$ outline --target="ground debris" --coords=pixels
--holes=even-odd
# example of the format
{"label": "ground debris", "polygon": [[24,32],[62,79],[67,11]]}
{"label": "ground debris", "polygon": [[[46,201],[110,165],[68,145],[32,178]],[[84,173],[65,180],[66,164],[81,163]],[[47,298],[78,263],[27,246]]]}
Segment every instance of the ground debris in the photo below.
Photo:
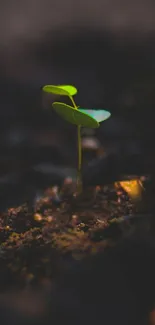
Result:
{"label": "ground debris", "polygon": [[75,195],[75,188],[67,183],[67,189],[64,188],[60,190],[58,187],[47,189],[41,197],[37,197],[33,207],[25,204],[16,208],[10,208],[0,216],[0,258],[1,262],[0,279],[0,284],[3,290],[12,285],[19,287],[40,282],[44,279],[52,279],[75,260],[79,260],[84,258],[90,254],[95,254],[99,251],[114,244],[114,242],[123,236],[124,232],[130,228],[130,220],[136,219],[138,215],[138,209],[136,203],[132,201],[124,190],[113,185],[102,187],[98,186],[90,189],[79,196]]}

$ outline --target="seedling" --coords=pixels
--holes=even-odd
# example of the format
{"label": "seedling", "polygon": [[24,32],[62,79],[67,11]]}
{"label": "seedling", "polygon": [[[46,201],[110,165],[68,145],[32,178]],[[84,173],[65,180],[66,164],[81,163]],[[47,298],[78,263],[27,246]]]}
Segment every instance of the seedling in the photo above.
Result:
{"label": "seedling", "polygon": [[52,105],[53,109],[64,119],[70,123],[76,125],[77,127],[78,149],[78,153],[77,184],[77,188],[78,192],[81,192],[82,188],[81,168],[82,166],[82,156],[81,133],[81,127],[93,128],[97,128],[101,125],[99,123],[107,119],[112,115],[109,111],[103,110],[84,109],[76,105],[73,97],[76,93],[77,95],[77,90],[74,86],[70,85],[57,85],[59,86],[51,85],[47,85],[43,87],[43,91],[49,93],[62,96],[67,96],[69,97],[71,101],[73,106],[68,105],[62,102],[54,102]]}

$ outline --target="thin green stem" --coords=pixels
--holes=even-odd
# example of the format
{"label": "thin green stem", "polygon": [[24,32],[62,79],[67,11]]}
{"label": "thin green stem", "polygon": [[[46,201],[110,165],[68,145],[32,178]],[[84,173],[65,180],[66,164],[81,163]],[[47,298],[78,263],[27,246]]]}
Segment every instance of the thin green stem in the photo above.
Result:
{"label": "thin green stem", "polygon": [[70,99],[75,109],[78,109],[72,96],[70,96]]}
{"label": "thin green stem", "polygon": [[[81,127],[79,124],[77,127],[77,131],[78,147],[78,166],[77,183],[77,187],[79,194],[82,190],[82,177],[81,173],[82,159],[82,151],[81,134]],[[70,96],[70,98],[75,109],[78,109],[72,96]]]}
{"label": "thin green stem", "polygon": [[81,174],[82,158],[82,150],[81,135],[81,126],[79,126],[77,127],[78,135],[78,170],[77,181],[78,191],[81,192],[82,188],[82,178]]}

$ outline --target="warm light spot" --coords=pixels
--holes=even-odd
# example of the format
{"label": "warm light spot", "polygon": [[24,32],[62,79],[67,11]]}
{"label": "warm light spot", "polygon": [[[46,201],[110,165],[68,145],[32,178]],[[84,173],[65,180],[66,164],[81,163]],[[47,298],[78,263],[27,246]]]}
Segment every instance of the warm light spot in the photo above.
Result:
{"label": "warm light spot", "polygon": [[53,217],[52,216],[48,216],[47,219],[48,222],[52,222],[53,221]]}
{"label": "warm light spot", "polygon": [[36,213],[34,216],[34,220],[39,221],[43,220],[42,219],[42,218],[41,214]]}
{"label": "warm light spot", "polygon": [[116,183],[115,185],[117,188],[119,184],[128,194],[131,198],[136,199],[141,197],[142,190],[143,186],[140,180],[138,179],[133,179],[135,180],[121,181]]}
{"label": "warm light spot", "polygon": [[77,215],[72,215],[72,219],[77,219]]}

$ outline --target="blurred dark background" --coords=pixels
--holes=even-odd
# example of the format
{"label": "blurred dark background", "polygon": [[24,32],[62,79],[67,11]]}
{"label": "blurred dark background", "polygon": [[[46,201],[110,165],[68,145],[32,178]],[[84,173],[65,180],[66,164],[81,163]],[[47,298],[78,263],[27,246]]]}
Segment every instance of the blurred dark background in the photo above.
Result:
{"label": "blurred dark background", "polygon": [[139,152],[150,161],[154,159],[155,153],[153,140],[155,135],[154,120],[155,86],[155,3],[151,0],[119,0],[73,1],[69,0],[56,2],[49,0],[40,1],[36,0],[26,1],[12,0],[0,3],[0,135],[0,184],[8,184],[8,175],[25,171],[41,163],[49,163],[62,166],[76,167],[76,134],[75,127],[70,125],[59,118],[51,108],[52,97],[42,93],[41,88],[44,84],[73,84],[78,88],[79,92],[76,97],[76,103],[82,107],[91,108],[106,108],[112,113],[112,117],[101,125],[95,134],[105,152]]}

